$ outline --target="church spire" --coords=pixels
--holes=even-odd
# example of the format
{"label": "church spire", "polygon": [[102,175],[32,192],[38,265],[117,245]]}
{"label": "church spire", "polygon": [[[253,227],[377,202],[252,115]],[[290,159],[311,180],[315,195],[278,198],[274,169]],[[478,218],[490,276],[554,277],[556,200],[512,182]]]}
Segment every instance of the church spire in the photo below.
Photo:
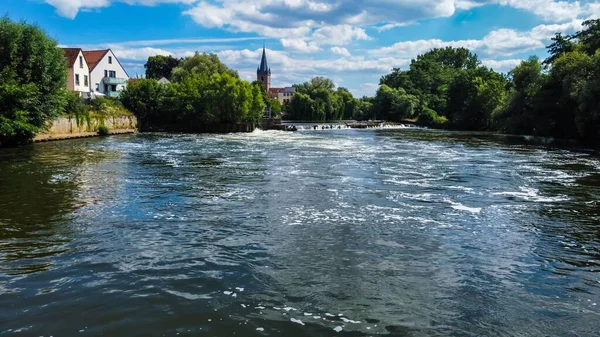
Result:
{"label": "church spire", "polygon": [[263,46],[263,50],[262,57],[259,69],[258,68],[258,72],[265,73],[269,73],[270,71],[269,67],[268,66],[266,54],[266,48],[264,44]]}

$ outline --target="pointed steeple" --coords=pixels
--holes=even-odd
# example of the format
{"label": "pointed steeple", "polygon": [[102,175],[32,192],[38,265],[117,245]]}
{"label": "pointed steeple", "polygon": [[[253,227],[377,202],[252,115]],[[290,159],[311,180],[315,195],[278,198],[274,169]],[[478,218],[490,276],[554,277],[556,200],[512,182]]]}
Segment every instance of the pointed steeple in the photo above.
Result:
{"label": "pointed steeple", "polygon": [[263,44],[263,51],[260,66],[258,69],[258,72],[265,73],[269,73],[270,71],[269,67],[268,66],[266,54],[266,48]]}

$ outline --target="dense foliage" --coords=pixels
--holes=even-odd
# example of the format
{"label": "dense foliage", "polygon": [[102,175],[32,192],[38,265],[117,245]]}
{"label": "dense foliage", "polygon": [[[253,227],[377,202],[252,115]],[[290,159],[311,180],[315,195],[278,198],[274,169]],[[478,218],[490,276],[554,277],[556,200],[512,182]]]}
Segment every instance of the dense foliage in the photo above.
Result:
{"label": "dense foliage", "polygon": [[29,141],[46,126],[46,122],[54,118],[62,113],[66,104],[65,93],[65,86],[67,74],[67,68],[63,51],[57,47],[57,43],[46,35],[39,27],[25,23],[12,22],[7,18],[1,18],[0,24],[0,144],[21,143]]}
{"label": "dense foliage", "polygon": [[449,123],[446,127],[474,130],[490,129],[492,115],[501,108],[506,96],[509,82],[507,78],[483,66],[476,56],[466,49],[449,47],[441,49],[434,49],[412,61],[408,70],[394,69],[392,73],[381,78],[381,85],[373,101],[373,118],[391,121],[398,121],[409,118],[417,118],[420,124],[431,126],[442,126],[442,124]]}
{"label": "dense foliage", "polygon": [[228,68],[220,61],[216,55],[197,54],[183,60],[179,66],[173,70],[173,82],[168,84],[160,84],[154,79],[141,79],[130,81],[127,87],[121,94],[121,100],[126,108],[132,111],[137,117],[142,126],[151,126],[158,129],[190,131],[202,129],[204,125],[222,124],[256,123],[263,115],[266,106],[261,87],[239,79],[236,72]]}
{"label": "dense foliage", "polygon": [[374,98],[359,100],[358,116],[363,119],[380,119],[395,121],[411,118],[421,125],[466,130],[498,130],[509,133],[579,139],[591,144],[600,144],[600,20],[590,20],[583,23],[584,29],[570,36],[556,35],[548,49],[549,57],[543,62],[534,57],[524,61],[505,76],[483,66],[476,56],[464,48],[454,48],[434,49],[412,61],[408,70],[395,69],[381,79],[379,89]]}
{"label": "dense foliage", "polygon": [[511,133],[522,133],[535,135],[568,138],[576,138],[595,145],[600,144],[600,20],[590,20],[583,23],[584,29],[576,34],[565,37],[558,33],[548,48],[550,57],[542,63],[546,66],[547,72],[538,59],[534,58],[524,61],[511,72],[513,84],[505,109],[498,115],[498,125],[501,130]]}
{"label": "dense foliage", "polygon": [[329,79],[321,77],[316,77],[311,80],[302,84],[295,85],[296,93],[288,105],[286,118],[292,120],[321,121],[328,121],[344,119],[352,119],[358,111],[358,102],[347,89],[341,87],[335,90],[335,84]]}
{"label": "dense foliage", "polygon": [[144,66],[146,71],[146,78],[156,79],[158,80],[164,77],[169,80],[172,78],[172,70],[179,66],[182,60],[171,56],[156,55],[148,58],[147,62]]}

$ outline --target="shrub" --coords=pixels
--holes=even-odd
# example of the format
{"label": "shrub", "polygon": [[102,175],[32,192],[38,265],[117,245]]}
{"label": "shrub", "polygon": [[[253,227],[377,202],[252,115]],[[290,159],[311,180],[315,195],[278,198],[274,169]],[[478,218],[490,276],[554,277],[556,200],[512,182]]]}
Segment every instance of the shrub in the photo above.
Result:
{"label": "shrub", "polygon": [[24,143],[30,141],[36,133],[44,129],[47,122],[60,115],[64,110],[65,103],[64,87],[67,76],[67,69],[63,51],[57,47],[57,43],[37,26],[25,23],[16,23],[5,17],[0,20],[0,144]]}
{"label": "shrub", "polygon": [[418,116],[416,124],[420,126],[440,128],[444,126],[448,121],[445,116],[440,116],[433,110],[425,106]]}
{"label": "shrub", "polygon": [[109,128],[104,125],[100,125],[98,128],[98,135],[103,136],[107,136],[111,134]]}

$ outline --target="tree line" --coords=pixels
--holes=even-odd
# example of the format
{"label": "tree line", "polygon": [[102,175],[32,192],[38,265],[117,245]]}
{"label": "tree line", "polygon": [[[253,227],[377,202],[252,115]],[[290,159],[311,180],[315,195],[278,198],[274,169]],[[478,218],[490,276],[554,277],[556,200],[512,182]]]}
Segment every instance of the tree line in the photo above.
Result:
{"label": "tree line", "polygon": [[[150,57],[146,65],[147,76],[143,79],[136,79],[129,82],[127,87],[121,94],[120,99],[125,107],[135,114],[143,128],[158,130],[189,131],[205,131],[207,125],[228,124],[256,124],[263,115],[266,105],[264,100],[261,86],[240,79],[238,73],[224,65],[215,54],[201,54],[197,53],[193,56],[178,60],[169,56],[160,56]],[[168,78],[171,83],[159,83],[157,78]]]}
{"label": "tree line", "polygon": [[542,61],[537,56],[523,61],[506,75],[484,66],[477,56],[467,49],[447,47],[434,49],[414,59],[406,70],[396,68],[381,78],[379,87],[374,97],[355,98],[344,88],[335,89],[333,81],[318,77],[308,82],[295,86],[297,93],[287,107],[288,119],[317,121],[343,119],[401,121],[415,122],[420,125],[458,130],[492,131],[550,137],[578,139],[586,143],[596,145],[600,143],[600,19],[583,21],[583,30],[571,35],[556,34],[548,48],[548,58]]}
{"label": "tree line", "polygon": [[563,138],[578,139],[589,144],[599,145],[600,137],[600,19],[583,21],[583,30],[571,35],[556,34],[548,48],[548,58],[542,62],[537,56],[523,61],[506,75],[498,73],[482,65],[475,54],[464,48],[451,48],[435,49],[418,57],[411,62],[408,70],[395,69],[389,74],[382,77],[375,97],[363,99],[372,104],[372,108],[358,119],[383,119],[393,121],[412,118],[422,125],[461,130],[493,130],[508,133]]}

